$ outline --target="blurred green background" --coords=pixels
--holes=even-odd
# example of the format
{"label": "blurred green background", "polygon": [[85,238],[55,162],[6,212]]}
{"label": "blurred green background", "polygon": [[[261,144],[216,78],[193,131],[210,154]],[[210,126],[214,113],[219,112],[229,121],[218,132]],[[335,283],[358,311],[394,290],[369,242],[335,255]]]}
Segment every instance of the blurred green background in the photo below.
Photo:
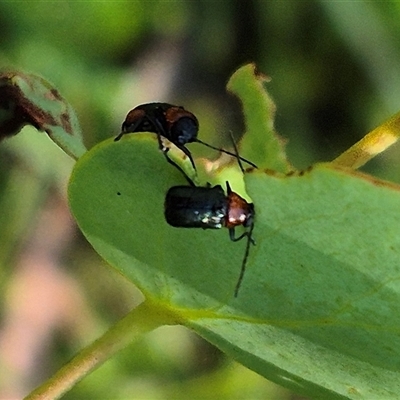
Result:
{"label": "blurred green background", "polygon": [[[0,67],[36,73],[51,81],[74,107],[79,116],[88,148],[104,139],[117,134],[127,112],[139,103],[162,101],[181,105],[196,114],[200,122],[200,138],[219,147],[229,140],[229,130],[238,138],[244,127],[238,101],[225,92],[225,83],[237,67],[251,61],[273,80],[266,86],[277,104],[276,129],[287,142],[287,150],[294,166],[301,169],[317,161],[329,161],[400,109],[400,3],[395,1],[380,2],[223,0],[215,1],[42,1],[0,2]],[[28,127],[16,137],[5,140],[0,147],[0,285],[2,296],[0,308],[0,398],[20,398],[59,368],[81,348],[99,335],[140,301],[140,294],[96,256],[73,224],[66,202],[66,185],[73,162],[45,136]],[[184,328],[164,327],[152,333],[111,360],[66,395],[66,399],[92,398],[103,399],[294,399],[299,397],[269,382],[228,359],[216,349]],[[366,166],[363,170],[400,183],[399,147],[394,147]],[[217,156],[193,144],[190,149],[197,155]]]}

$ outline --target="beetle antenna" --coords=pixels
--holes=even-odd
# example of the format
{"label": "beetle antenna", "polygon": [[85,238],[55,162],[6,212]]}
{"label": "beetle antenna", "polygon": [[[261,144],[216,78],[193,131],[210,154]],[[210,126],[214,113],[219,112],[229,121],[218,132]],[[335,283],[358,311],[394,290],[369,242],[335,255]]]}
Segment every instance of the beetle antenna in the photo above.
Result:
{"label": "beetle antenna", "polygon": [[244,174],[244,170],[243,165],[241,161],[236,143],[234,139],[232,131],[229,131],[230,136],[232,143],[233,146],[236,154],[236,159],[237,157],[238,164],[243,174]]}
{"label": "beetle antenna", "polygon": [[215,147],[196,138],[194,141],[212,149],[219,151],[234,157],[238,158],[242,161],[245,162],[255,168],[259,168],[254,163],[238,155],[236,151],[236,154],[228,151],[227,150]]}
{"label": "beetle antenna", "polygon": [[250,244],[254,244],[254,240],[252,236],[252,234],[254,227],[254,222],[251,223],[250,230],[246,233],[247,239],[246,248],[244,257],[242,263],[240,274],[237,283],[235,287],[234,295],[235,299],[238,295],[239,290],[244,276],[248,257],[249,256],[250,248]]}

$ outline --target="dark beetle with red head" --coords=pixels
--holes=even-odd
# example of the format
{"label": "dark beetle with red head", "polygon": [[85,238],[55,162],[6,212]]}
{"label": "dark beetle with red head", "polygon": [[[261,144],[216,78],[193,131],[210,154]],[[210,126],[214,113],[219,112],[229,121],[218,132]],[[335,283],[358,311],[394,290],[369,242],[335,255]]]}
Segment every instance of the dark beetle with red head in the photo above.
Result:
{"label": "dark beetle with red head", "polygon": [[[180,186],[174,186],[168,190],[165,201],[165,217],[168,224],[175,227],[186,228],[219,229],[224,227],[229,229],[229,233],[231,241],[238,241],[247,236],[247,242],[240,274],[234,292],[235,297],[237,297],[244,274],[251,244],[255,244],[252,234],[254,226],[254,217],[255,213],[253,203],[249,203],[236,193],[232,191],[228,182],[226,182],[227,188],[227,195],[220,185],[212,187],[210,186],[202,187]],[[235,237],[235,227],[240,226],[250,229],[238,237]]]}

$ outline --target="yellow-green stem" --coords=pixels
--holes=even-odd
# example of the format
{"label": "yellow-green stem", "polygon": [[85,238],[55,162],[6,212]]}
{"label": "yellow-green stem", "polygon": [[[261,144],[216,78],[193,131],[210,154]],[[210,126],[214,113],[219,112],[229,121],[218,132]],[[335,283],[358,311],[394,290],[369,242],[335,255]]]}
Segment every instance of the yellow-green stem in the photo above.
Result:
{"label": "yellow-green stem", "polygon": [[400,138],[400,113],[397,113],[392,117],[381,125],[372,131],[346,151],[334,160],[331,162],[334,164],[351,168],[356,169],[362,166],[371,159],[388,148]]}
{"label": "yellow-green stem", "polygon": [[46,382],[37,388],[26,397],[25,400],[47,400],[59,398],[92,371],[101,365],[117,352],[125,347],[134,340],[139,338],[145,333],[165,324],[173,324],[177,322],[175,316],[164,309],[145,301],[118,322],[101,337],[74,357],[69,363],[64,366]]}

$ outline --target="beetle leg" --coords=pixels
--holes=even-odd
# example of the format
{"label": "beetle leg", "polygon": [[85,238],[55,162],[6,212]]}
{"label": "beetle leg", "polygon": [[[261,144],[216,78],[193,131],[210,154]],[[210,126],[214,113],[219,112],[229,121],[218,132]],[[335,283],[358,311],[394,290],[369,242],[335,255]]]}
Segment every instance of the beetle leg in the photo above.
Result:
{"label": "beetle leg", "polygon": [[196,168],[194,161],[190,152],[185,146],[181,145],[177,145],[178,148],[186,154],[190,161],[192,165],[194,170],[197,171]]}
{"label": "beetle leg", "polygon": [[243,237],[248,236],[247,232],[245,232],[241,235],[239,237],[235,237],[235,228],[230,228],[229,231],[230,240],[234,242],[236,242],[242,239]]}
{"label": "beetle leg", "polygon": [[182,168],[168,157],[167,153],[169,149],[166,149],[166,151],[163,151],[163,153],[168,163],[172,165],[181,171],[185,178],[189,184],[189,185],[194,187],[195,185],[193,181],[188,177]]}
{"label": "beetle leg", "polygon": [[[182,173],[189,184],[191,186],[195,186],[194,182],[188,177],[184,171],[179,165],[169,158],[168,154],[167,154],[170,149],[167,147],[165,147],[162,141],[161,136],[167,137],[165,135],[165,133],[163,136],[164,130],[163,128],[157,120],[154,120],[148,117],[147,117],[154,127],[155,128],[160,150],[161,150],[168,163],[172,165],[182,172]],[[191,161],[194,168],[195,170],[195,167],[191,156],[190,153],[185,147],[177,146],[180,149],[189,157]]]}
{"label": "beetle leg", "polygon": [[235,237],[235,228],[230,228],[229,231],[230,240],[234,242],[235,242],[239,241],[245,237],[248,237],[248,240],[254,245],[256,244],[255,240],[252,237],[252,233],[251,235],[252,228],[250,232],[245,232],[238,237]]}
{"label": "beetle leg", "polygon": [[118,136],[114,139],[115,142],[120,140],[121,139],[123,135],[133,132],[135,132],[136,128],[142,123],[143,119],[141,117],[134,125],[131,131],[132,132],[126,132],[122,129]]}
{"label": "beetle leg", "polygon": [[[236,284],[234,293],[234,297],[237,297],[244,275],[247,263],[247,261],[250,249],[250,244],[251,244],[255,245],[255,241],[252,237],[252,233],[254,228],[254,223],[250,226],[250,230],[243,235],[239,237],[239,239],[247,235],[248,239],[246,244],[246,248],[244,257],[242,263],[241,269],[238,280]],[[234,232],[231,237],[231,240],[233,235],[234,238]],[[233,228],[229,230],[233,230]]]}

